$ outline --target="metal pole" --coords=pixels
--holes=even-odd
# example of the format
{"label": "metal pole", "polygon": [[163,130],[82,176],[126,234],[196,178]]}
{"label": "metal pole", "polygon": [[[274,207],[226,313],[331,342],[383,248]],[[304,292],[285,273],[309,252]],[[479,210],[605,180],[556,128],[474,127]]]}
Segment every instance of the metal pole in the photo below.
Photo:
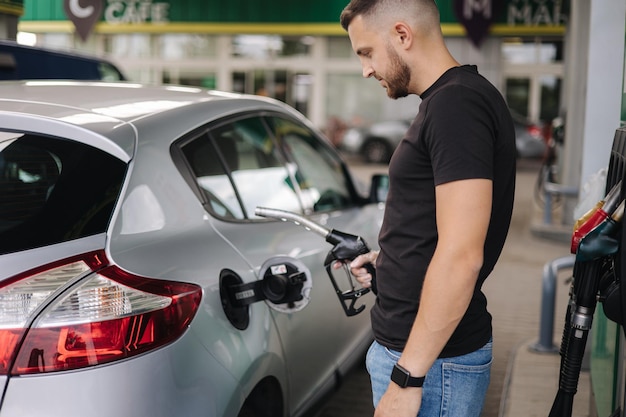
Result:
{"label": "metal pole", "polygon": [[563,257],[552,260],[544,265],[542,283],[542,296],[539,335],[539,341],[535,344],[530,346],[530,349],[537,352],[550,353],[556,353],[559,349],[553,342],[556,293],[556,281],[558,273],[561,269],[574,267],[575,258],[574,254]]}

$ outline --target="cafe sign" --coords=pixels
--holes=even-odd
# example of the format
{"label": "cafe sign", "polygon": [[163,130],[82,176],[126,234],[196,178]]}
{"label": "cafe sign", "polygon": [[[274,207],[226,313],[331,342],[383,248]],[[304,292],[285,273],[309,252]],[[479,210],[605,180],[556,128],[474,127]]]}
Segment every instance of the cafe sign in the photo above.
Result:
{"label": "cafe sign", "polygon": [[105,5],[105,0],[63,0],[63,9],[68,19],[74,24],[76,31],[83,41],[86,41],[96,24],[104,18],[105,22],[111,24],[133,24],[156,23],[169,23],[169,8],[170,4],[165,2],[153,2],[152,0],[130,1],[125,1],[107,0]]}
{"label": "cafe sign", "polygon": [[104,21],[111,24],[141,24],[146,23],[161,24],[170,22],[169,13],[170,4],[165,2],[154,2],[150,0],[136,1],[120,1],[108,0],[104,13]]}

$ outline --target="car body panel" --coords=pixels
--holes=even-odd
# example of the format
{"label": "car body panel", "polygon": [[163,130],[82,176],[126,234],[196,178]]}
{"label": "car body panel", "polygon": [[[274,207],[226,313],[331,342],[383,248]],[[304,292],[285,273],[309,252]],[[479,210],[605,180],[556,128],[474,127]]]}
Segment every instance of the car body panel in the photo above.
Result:
{"label": "car body panel", "polygon": [[[170,346],[130,360],[74,372],[62,372],[40,376],[25,376],[12,378],[6,389],[0,413],[1,417],[30,416],[43,416],[77,414],[88,416],[142,415],[147,416],[199,415],[200,409],[203,416],[236,416],[236,412],[228,402],[229,392],[237,388],[237,382],[232,374],[208,354],[198,355],[205,350],[189,331],[189,337],[183,337]],[[46,390],[40,389],[44,378]],[[33,401],[33,393],[38,395]]]}
{"label": "car body panel", "polygon": [[[130,125],[110,117],[91,113],[79,113],[74,110],[69,111],[65,108],[59,108],[57,112],[50,112],[49,106],[28,103],[23,105],[22,112],[18,113],[14,111],[16,102],[5,101],[0,98],[0,124],[6,130],[22,131],[45,132],[50,135],[62,137],[80,142],[103,150],[125,162],[129,160],[134,153],[135,143],[134,132]],[[106,138],[98,134],[98,131],[106,132]],[[83,128],[82,124],[90,124],[89,129]],[[95,123],[99,127],[93,127]]]}
{"label": "car body panel", "polygon": [[[238,274],[244,282],[256,281],[261,266],[266,260],[278,255],[291,256],[301,261],[312,271],[320,270],[330,246],[321,239],[300,227],[280,222],[238,223],[221,221],[208,215],[182,180],[170,158],[140,150],[132,165],[137,174],[133,175],[120,210],[114,222],[110,245],[111,255],[118,265],[133,273],[158,278],[193,282],[198,275],[205,275],[207,280],[203,284],[206,297],[219,295],[218,279],[221,269],[227,268]],[[306,393],[321,391],[327,380],[333,381],[338,362],[321,367],[319,358],[338,356],[341,351],[351,351],[349,345],[369,337],[369,316],[365,314],[346,319],[326,273],[313,275],[312,297],[316,302],[293,314],[272,313],[279,328],[292,390],[288,394],[296,409],[305,407]],[[337,230],[363,230],[369,233],[363,238],[375,243],[380,221],[381,207],[373,206],[367,216],[356,216],[354,212],[324,216]],[[147,224],[145,230],[137,230],[142,221],[133,214],[160,211],[163,220],[159,225]],[[218,317],[220,326],[227,336],[232,327],[225,318],[222,310],[208,313],[215,321]],[[214,270],[206,270],[207,253],[216,259],[232,260]],[[214,334],[205,334],[205,345],[215,346],[225,342]],[[251,365],[244,361],[233,363],[223,358],[224,366],[241,368],[236,372],[241,372]],[[237,264],[228,249],[232,246],[245,258],[245,263]],[[337,323],[337,326],[311,327],[311,323]],[[229,246],[209,245],[219,239],[225,239]],[[149,189],[145,183],[154,183],[156,178],[159,188]],[[373,304],[373,296],[362,299],[369,307]],[[238,357],[253,356],[258,354],[239,352]],[[266,241],[266,236],[277,236],[280,240]],[[155,196],[134,198],[138,193]],[[139,168],[145,163],[158,168]],[[336,341],[333,343],[319,343],[320,339]],[[168,275],[168,271],[178,271],[178,276]],[[169,251],[171,256],[163,257],[158,255]],[[314,387],[305,381],[315,380]],[[217,298],[211,305],[220,305]],[[137,204],[145,204],[142,210]],[[268,337],[256,337],[261,341]],[[299,352],[295,356],[288,352]]]}
{"label": "car body panel", "polygon": [[[316,302],[311,302],[302,310],[292,314],[285,314],[272,311],[273,316],[281,335],[292,391],[289,396],[294,400],[296,409],[304,407],[305,393],[311,390],[323,392],[323,386],[326,381],[333,380],[339,361],[324,364],[323,357],[341,357],[341,352],[351,352],[358,351],[354,345],[358,341],[369,339],[369,314],[363,314],[346,318],[329,278],[323,270],[319,268],[331,247],[320,238],[301,227],[280,222],[271,222],[245,226],[245,232],[243,227],[231,226],[223,223],[215,225],[225,237],[244,253],[251,255],[249,259],[256,269],[264,260],[277,254],[282,254],[296,258],[304,263],[312,272],[312,286],[310,297]],[[350,221],[355,218],[354,213],[349,212],[329,217],[326,227],[342,230],[366,230],[367,220],[364,215],[358,217],[364,224],[359,228]],[[371,307],[375,298],[367,294],[356,304]],[[260,242],[254,237],[273,235],[277,238],[268,242]],[[363,237],[370,241],[375,241],[375,234],[371,233]],[[337,271],[337,279],[344,283],[343,271]],[[377,224],[376,218],[372,217],[369,224]],[[275,232],[263,231],[272,228]]]}
{"label": "car body panel", "polygon": [[58,244],[49,246],[11,253],[6,255],[0,255],[0,282],[5,279],[26,271],[51,263],[58,260],[72,257],[83,253],[102,249],[106,243],[106,236],[103,232],[102,234],[95,235]]}
{"label": "car body panel", "polygon": [[[31,82],[0,85],[0,130],[25,132],[77,141],[103,150],[126,164],[126,175],[106,232],[49,246],[0,255],[0,282],[32,268],[91,251],[104,249],[109,260],[119,268],[137,276],[199,285],[202,289],[202,304],[184,334],[171,344],[125,360],[74,371],[15,377],[0,380],[5,386],[0,416],[45,415],[52,417],[67,415],[67,395],[71,392],[83,414],[97,417],[115,415],[197,415],[236,417],[244,401],[258,385],[271,378],[280,386],[287,416],[300,415],[337,383],[336,378],[359,359],[372,338],[367,310],[358,316],[346,317],[322,264],[331,247],[320,237],[296,225],[262,219],[234,221],[216,217],[207,210],[186,177],[190,170],[175,152],[181,140],[236,115],[281,115],[317,133],[311,124],[296,111],[274,100],[222,93],[184,87],[151,87],[128,83]],[[310,303],[298,311],[277,311],[267,300],[249,305],[249,325],[240,331],[229,320],[222,305],[220,274],[227,269],[247,284],[259,280],[262,266],[272,259],[291,259],[303,265],[312,280]],[[366,204],[355,195],[352,207],[314,214],[310,218],[330,228],[358,234],[370,243],[376,242],[384,205]],[[370,293],[356,303],[370,307],[375,299]],[[28,401],[35,394],[41,401]]]}
{"label": "car body panel", "polygon": [[[117,83],[62,81],[28,81],[26,82],[0,82],[3,95],[0,99],[0,111],[7,111],[11,117],[8,123],[20,116],[34,123],[36,115],[50,119],[50,123],[60,122],[60,125],[44,126],[50,128],[65,126],[68,128],[84,126],[87,131],[92,131],[106,137],[129,154],[133,153],[128,144],[129,140],[126,132],[117,134],[117,130],[122,122],[131,123],[139,128],[148,124],[157,123],[159,135],[145,139],[156,145],[171,142],[194,128],[216,119],[232,114],[250,111],[274,110],[285,111],[302,122],[304,118],[290,108],[270,99],[248,99],[240,95],[207,91],[199,88],[166,86],[162,87],[141,85],[127,82]],[[166,113],[176,118],[177,123],[158,123],[159,116]],[[63,86],[66,95],[58,97],[58,86]],[[17,102],[24,110],[19,112],[14,111]],[[220,104],[214,105],[217,100]]]}

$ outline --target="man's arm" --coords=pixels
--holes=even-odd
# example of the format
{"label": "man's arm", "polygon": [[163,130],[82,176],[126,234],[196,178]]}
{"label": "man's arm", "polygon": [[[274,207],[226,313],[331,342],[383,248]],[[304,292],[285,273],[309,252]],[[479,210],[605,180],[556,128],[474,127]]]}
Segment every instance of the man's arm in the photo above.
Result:
{"label": "man's arm", "polygon": [[[404,350],[398,363],[416,377],[424,376],[437,358],[465,313],[471,300],[478,275],[483,263],[483,250],[491,213],[492,199],[492,181],[485,179],[472,179],[447,183],[436,187],[436,216],[438,232],[438,243],[427,271],[421,295],[419,310]],[[375,416],[414,417],[419,409],[421,398],[421,388],[401,388],[392,383],[378,405]]]}

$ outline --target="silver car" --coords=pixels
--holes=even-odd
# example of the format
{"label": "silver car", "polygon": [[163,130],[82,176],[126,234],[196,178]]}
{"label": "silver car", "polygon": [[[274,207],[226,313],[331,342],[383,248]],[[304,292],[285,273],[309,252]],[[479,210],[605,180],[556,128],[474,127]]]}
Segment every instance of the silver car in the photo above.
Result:
{"label": "silver car", "polygon": [[36,81],[0,84],[0,356],[1,416],[218,416],[300,416],[312,408],[359,359],[371,340],[368,309],[374,301],[371,293],[353,301],[366,311],[348,318],[324,266],[332,246],[303,227],[254,215],[257,207],[276,208],[301,215],[325,228],[361,236],[366,242],[375,243],[384,207],[375,200],[380,188],[370,197],[358,194],[345,163],[303,116],[287,106],[271,99],[221,93],[186,87],[96,83]]}

